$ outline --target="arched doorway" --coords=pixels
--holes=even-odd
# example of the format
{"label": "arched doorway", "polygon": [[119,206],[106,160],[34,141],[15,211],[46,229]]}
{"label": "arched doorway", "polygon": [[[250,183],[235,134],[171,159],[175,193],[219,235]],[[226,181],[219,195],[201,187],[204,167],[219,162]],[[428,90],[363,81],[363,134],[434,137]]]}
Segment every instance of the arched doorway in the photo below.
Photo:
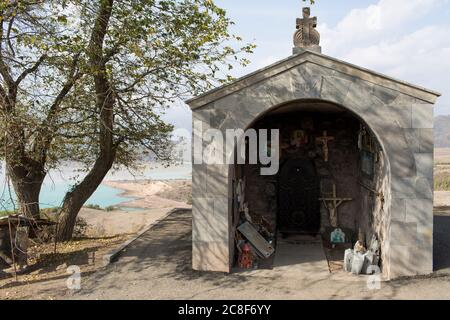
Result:
{"label": "arched doorway", "polygon": [[[388,191],[389,169],[381,145],[369,126],[357,116],[345,108],[336,104],[317,100],[307,100],[288,103],[270,110],[256,119],[247,129],[253,129],[257,132],[262,129],[279,129],[280,140],[279,151],[279,171],[274,176],[262,176],[260,172],[261,164],[235,164],[231,166],[229,176],[232,180],[231,247],[232,267],[237,265],[243,237],[239,235],[239,226],[249,220],[255,228],[275,249],[275,253],[268,258],[255,256],[256,265],[260,268],[272,268],[276,264],[277,250],[284,239],[302,242],[312,241],[316,243],[320,238],[329,265],[342,263],[344,250],[353,246],[358,239],[369,245],[373,236],[382,241],[386,238],[385,200],[384,196]],[[331,235],[338,229],[345,235],[342,243],[336,244]],[[240,186],[240,192],[244,194],[237,194],[235,186]],[[338,210],[329,210],[335,205]]]}

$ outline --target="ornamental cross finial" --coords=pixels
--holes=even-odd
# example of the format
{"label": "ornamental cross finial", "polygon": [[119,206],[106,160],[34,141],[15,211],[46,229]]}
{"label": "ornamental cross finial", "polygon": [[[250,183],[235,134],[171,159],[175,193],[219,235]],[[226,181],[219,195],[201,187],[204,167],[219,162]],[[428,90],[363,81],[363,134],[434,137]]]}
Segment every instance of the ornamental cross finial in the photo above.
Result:
{"label": "ornamental cross finial", "polygon": [[317,26],[317,17],[310,17],[311,12],[309,7],[303,7],[303,18],[297,18],[296,22],[296,26],[297,30],[294,35],[294,46],[297,48],[308,48],[319,47],[320,41],[320,36],[319,32],[315,29]]}

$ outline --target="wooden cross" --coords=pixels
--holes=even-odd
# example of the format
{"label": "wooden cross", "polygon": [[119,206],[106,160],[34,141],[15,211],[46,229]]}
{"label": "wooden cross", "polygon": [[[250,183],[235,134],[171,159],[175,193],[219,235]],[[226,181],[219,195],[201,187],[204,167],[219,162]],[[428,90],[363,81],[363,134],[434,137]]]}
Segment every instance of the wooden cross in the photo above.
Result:
{"label": "wooden cross", "polygon": [[329,156],[329,151],[328,142],[334,140],[334,137],[330,136],[327,136],[327,130],[323,131],[323,136],[319,137],[316,138],[316,142],[322,144],[323,148],[324,161],[327,162],[328,162]]}
{"label": "wooden cross", "polygon": [[350,198],[339,198],[337,197],[336,188],[336,184],[333,183],[333,193],[332,197],[329,197],[319,198],[319,201],[323,201],[325,208],[329,211],[330,215],[330,222],[332,226],[332,227],[337,228],[338,226],[338,220],[337,209],[343,202],[347,201],[351,201],[354,199]]}

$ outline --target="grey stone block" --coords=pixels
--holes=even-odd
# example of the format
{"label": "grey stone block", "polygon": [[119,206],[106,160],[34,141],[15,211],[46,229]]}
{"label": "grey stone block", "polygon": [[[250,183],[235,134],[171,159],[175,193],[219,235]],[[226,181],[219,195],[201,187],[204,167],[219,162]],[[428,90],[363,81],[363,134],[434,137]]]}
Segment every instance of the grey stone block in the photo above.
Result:
{"label": "grey stone block", "polygon": [[193,164],[192,167],[192,194],[195,195],[201,195],[205,194],[207,190],[206,183],[206,169],[205,165],[201,164]]}
{"label": "grey stone block", "polygon": [[413,256],[412,260],[414,264],[416,274],[421,275],[427,275],[433,273],[433,251],[431,246],[431,248],[427,246],[423,247],[418,245],[417,249],[416,254],[413,254]]}
{"label": "grey stone block", "polygon": [[389,107],[391,111],[398,123],[401,128],[412,128],[412,109],[411,105],[404,106],[402,105],[391,105],[393,106],[389,106]]}
{"label": "grey stone block", "polygon": [[419,130],[420,142],[420,151],[418,152],[425,153],[433,153],[434,151],[434,130],[432,129],[421,129]]}
{"label": "grey stone block", "polygon": [[433,129],[404,129],[405,136],[408,146],[413,153],[433,153],[434,149],[434,144]]}
{"label": "grey stone block", "polygon": [[406,222],[411,223],[416,223],[417,226],[426,226],[428,227],[433,225],[433,199],[408,199],[406,202]]}
{"label": "grey stone block", "polygon": [[405,276],[413,276],[419,274],[418,266],[417,265],[414,256],[417,251],[417,246],[399,245],[391,245],[390,252],[390,266],[389,275],[390,279]]}
{"label": "grey stone block", "polygon": [[416,177],[410,178],[405,178],[396,176],[393,175],[391,179],[393,197],[395,198],[404,199],[408,199],[415,198],[416,196]]}
{"label": "grey stone block", "polygon": [[193,221],[192,225],[193,231],[193,239],[196,241],[210,242],[219,241],[228,242],[228,211],[225,215],[219,211],[219,205],[223,205],[223,201],[216,197],[212,198],[193,198]]}
{"label": "grey stone block", "polygon": [[432,129],[434,126],[434,120],[433,105],[429,104],[417,104],[417,103],[412,105],[412,122],[413,128],[426,129]]}
{"label": "grey stone block", "polygon": [[407,95],[403,94],[399,94],[395,100],[391,102],[388,106],[394,115],[400,126],[405,129],[414,128],[413,123],[413,106],[417,101],[417,99]]}
{"label": "grey stone block", "polygon": [[355,80],[350,88],[345,100],[343,104],[344,105],[359,114],[365,119],[364,114],[368,111],[373,112],[376,110],[372,109],[376,106],[377,102],[372,94],[373,88],[373,84],[357,79]]}
{"label": "grey stone block", "polygon": [[430,225],[426,226],[418,226],[417,230],[418,234],[418,247],[426,252],[429,252],[432,256],[433,248],[433,225]]}
{"label": "grey stone block", "polygon": [[404,246],[417,246],[417,223],[413,222],[408,222],[410,223],[395,221],[391,221],[390,240],[392,244]]}
{"label": "grey stone block", "polygon": [[352,82],[346,79],[334,76],[328,77],[323,77],[322,83],[321,94],[322,99],[330,101],[334,101],[338,103],[343,104],[345,100],[351,86]]}
{"label": "grey stone block", "polygon": [[300,66],[289,71],[289,82],[285,83],[290,84],[293,96],[293,99],[301,99],[316,98],[320,98],[320,92],[322,84],[322,78],[323,70],[321,73],[317,73],[312,70],[313,65],[309,63],[305,63]]}
{"label": "grey stone block", "polygon": [[411,129],[403,129],[406,141],[409,148],[411,152],[415,153],[419,153],[421,149],[421,143],[420,130],[423,130],[421,129],[413,129],[409,128]]}
{"label": "grey stone block", "polygon": [[402,222],[406,222],[406,199],[403,199],[393,198],[391,202],[391,212],[392,220],[394,220]]}
{"label": "grey stone block", "polygon": [[209,125],[210,121],[210,111],[214,104],[214,103],[209,104],[211,105],[206,106],[203,108],[199,109],[192,113],[192,117],[193,121],[200,121],[204,123],[204,125]]}
{"label": "grey stone block", "polygon": [[229,189],[229,184],[228,175],[229,165],[208,165],[207,168],[206,191],[207,196],[219,196],[228,197]]}
{"label": "grey stone block", "polygon": [[400,93],[391,89],[384,87],[376,85],[375,85],[373,89],[373,95],[375,96],[385,104],[389,105],[390,104],[394,101],[396,100]]}
{"label": "grey stone block", "polygon": [[389,156],[389,160],[391,168],[391,171],[398,175],[406,177],[411,177],[415,176],[416,172],[416,165],[413,154],[409,148],[400,148],[396,149],[391,146],[386,146],[386,152]]}
{"label": "grey stone block", "polygon": [[430,178],[430,180],[433,176],[434,158],[434,154],[432,153],[415,153],[414,156],[416,164],[417,172],[417,176],[420,177]]}
{"label": "grey stone block", "polygon": [[420,199],[433,199],[433,184],[432,180],[426,178],[420,177],[416,179],[416,197]]}
{"label": "grey stone block", "polygon": [[222,242],[213,242],[193,241],[192,248],[192,265],[194,270],[208,271],[223,272],[230,272],[229,260],[229,247],[228,243]]}

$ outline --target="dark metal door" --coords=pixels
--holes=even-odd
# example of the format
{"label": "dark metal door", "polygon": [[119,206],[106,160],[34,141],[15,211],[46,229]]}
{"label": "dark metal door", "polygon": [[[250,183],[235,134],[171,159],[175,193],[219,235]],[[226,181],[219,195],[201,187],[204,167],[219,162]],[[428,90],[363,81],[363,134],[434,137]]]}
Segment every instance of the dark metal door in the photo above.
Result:
{"label": "dark metal door", "polygon": [[320,226],[320,204],[318,200],[320,196],[320,186],[314,163],[310,159],[304,158],[299,159],[290,159],[282,166],[279,178],[279,195],[278,228],[281,233],[296,233],[315,234],[319,232]]}

